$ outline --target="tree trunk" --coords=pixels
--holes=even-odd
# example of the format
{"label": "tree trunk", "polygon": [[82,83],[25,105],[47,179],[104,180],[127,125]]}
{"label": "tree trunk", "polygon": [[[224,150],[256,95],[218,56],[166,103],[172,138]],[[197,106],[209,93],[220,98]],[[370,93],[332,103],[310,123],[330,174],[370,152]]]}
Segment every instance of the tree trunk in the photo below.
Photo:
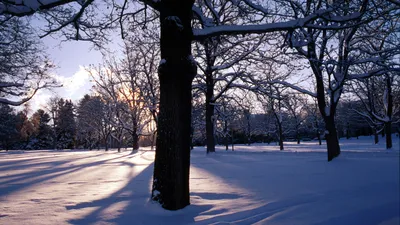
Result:
{"label": "tree trunk", "polygon": [[139,148],[139,138],[136,132],[132,134],[132,150],[138,150]]}
{"label": "tree trunk", "polygon": [[228,150],[229,142],[228,127],[228,122],[225,118],[224,125],[224,141],[225,143],[226,151]]}
{"label": "tree trunk", "polygon": [[206,137],[207,149],[207,153],[211,152],[215,152],[215,148],[214,129],[214,123],[213,119],[214,113],[214,106],[209,100],[207,101],[206,99]]}
{"label": "tree trunk", "polygon": [[231,129],[231,139],[232,151],[234,151],[234,133],[232,127]]}
{"label": "tree trunk", "polygon": [[387,150],[388,149],[392,148],[392,123],[393,105],[392,86],[391,87],[392,82],[390,77],[388,74],[386,78],[386,82],[387,88],[386,86],[387,92],[387,110],[386,115],[388,118],[388,122],[385,123],[386,145]]}
{"label": "tree trunk", "polygon": [[249,147],[251,144],[251,131],[250,116],[250,112],[246,115],[247,119],[247,141],[249,143],[247,143]]}
{"label": "tree trunk", "polygon": [[298,128],[296,132],[297,144],[300,144],[301,139],[300,141],[300,135],[298,131]]}
{"label": "tree trunk", "polygon": [[279,142],[280,150],[284,150],[283,141],[283,130],[282,125],[279,121],[278,123],[278,130],[279,134],[278,132],[279,138]]}
{"label": "tree trunk", "polygon": [[120,154],[121,150],[121,136],[120,138],[119,136],[118,142],[117,146],[118,144],[117,149]]}
{"label": "tree trunk", "polygon": [[162,0],[160,3],[160,13],[161,35],[160,42],[162,63],[161,61],[159,68],[160,92],[159,114],[157,126],[157,138],[152,193],[152,200],[160,203],[163,208],[170,210],[178,210],[190,204],[189,193],[190,140],[191,120],[191,84],[196,72],[196,65],[191,55],[191,44],[192,36],[191,21],[193,0]]}
{"label": "tree trunk", "polygon": [[153,150],[155,144],[155,140],[157,131],[154,131],[152,137],[151,146],[151,150]]}
{"label": "tree trunk", "polygon": [[194,144],[193,140],[194,132],[193,124],[191,124],[190,140],[190,149],[193,150],[194,148]]}
{"label": "tree trunk", "polygon": [[337,132],[335,125],[334,117],[332,116],[328,116],[323,119],[325,119],[326,129],[325,134],[327,146],[328,156],[328,161],[330,161],[334,158],[340,155],[340,149],[338,137]]}
{"label": "tree trunk", "polygon": [[319,145],[322,145],[322,142],[320,133],[318,127],[319,129],[319,124],[317,119],[315,120],[316,134],[318,139]]}
{"label": "tree trunk", "polygon": [[374,144],[378,144],[379,140],[378,132],[376,127],[372,129],[374,129]]}
{"label": "tree trunk", "polygon": [[390,120],[389,122],[385,123],[385,127],[386,139],[386,149],[391,149],[392,147],[392,136],[391,132],[392,128],[392,124]]}
{"label": "tree trunk", "polygon": [[323,145],[322,144],[321,136],[318,130],[317,132],[317,136],[319,144],[319,145]]}

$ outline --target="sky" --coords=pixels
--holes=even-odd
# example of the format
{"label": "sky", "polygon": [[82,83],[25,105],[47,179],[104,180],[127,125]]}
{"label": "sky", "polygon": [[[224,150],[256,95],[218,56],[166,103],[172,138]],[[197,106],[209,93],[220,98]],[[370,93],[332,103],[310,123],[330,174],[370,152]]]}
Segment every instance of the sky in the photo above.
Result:
{"label": "sky", "polygon": [[57,96],[77,102],[83,95],[89,93],[92,85],[89,75],[85,68],[91,64],[98,65],[102,60],[102,56],[100,52],[92,48],[92,46],[89,42],[77,41],[61,42],[51,37],[47,37],[42,40],[47,48],[48,57],[54,62],[57,67],[54,71],[54,76],[63,86],[59,88],[56,88],[51,91],[45,90],[40,90],[30,102],[31,110],[33,112],[40,108],[44,108],[44,107],[51,96]]}

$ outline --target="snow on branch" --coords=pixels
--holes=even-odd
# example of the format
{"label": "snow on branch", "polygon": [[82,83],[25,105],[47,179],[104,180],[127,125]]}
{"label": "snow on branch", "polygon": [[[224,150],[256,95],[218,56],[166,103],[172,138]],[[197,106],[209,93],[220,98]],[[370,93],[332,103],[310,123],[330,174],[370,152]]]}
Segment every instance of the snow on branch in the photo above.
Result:
{"label": "snow on branch", "polygon": [[400,72],[400,68],[394,68],[390,69],[384,68],[377,68],[379,69],[372,70],[365,73],[355,74],[350,74],[348,75],[348,79],[363,79],[368,78],[374,76],[379,76],[385,74],[389,72]]}
{"label": "snow on branch", "polygon": [[[254,25],[222,25],[213,27],[209,27],[201,29],[194,29],[193,33],[196,40],[201,40],[209,37],[223,35],[245,34],[258,33],[264,33],[280,31],[285,31],[292,30],[303,27],[307,27],[308,23],[319,18],[323,15],[329,13],[333,9],[327,9],[323,10],[319,10],[312,14],[306,17],[294,20],[283,22],[268,23],[264,24]],[[329,29],[329,26],[322,26],[321,28]]]}
{"label": "snow on branch", "polygon": [[33,0],[28,1],[8,0],[6,1],[1,1],[0,4],[0,14],[10,14],[10,15],[22,17],[22,16],[31,15],[38,11],[46,10],[59,6],[74,2],[76,2],[76,0]]}
{"label": "snow on branch", "polygon": [[317,94],[313,92],[307,90],[298,86],[292,84],[284,81],[274,80],[272,81],[268,81],[269,84],[280,84],[284,86],[288,87],[292,89],[315,98],[317,98]]}
{"label": "snow on branch", "polygon": [[22,87],[25,85],[22,83],[6,82],[0,82],[0,89],[3,88],[18,87]]}

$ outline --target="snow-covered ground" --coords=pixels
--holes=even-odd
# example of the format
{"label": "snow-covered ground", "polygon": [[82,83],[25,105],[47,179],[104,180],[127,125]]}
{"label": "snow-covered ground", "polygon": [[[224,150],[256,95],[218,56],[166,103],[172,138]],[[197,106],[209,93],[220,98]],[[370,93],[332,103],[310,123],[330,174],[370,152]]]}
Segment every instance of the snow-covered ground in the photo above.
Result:
{"label": "snow-covered ground", "polygon": [[145,224],[153,225],[162,224],[240,224],[302,225],[400,225],[399,166],[399,148],[398,138],[394,136],[394,149],[385,150],[383,141],[378,145],[373,145],[370,136],[358,139],[341,140],[343,152],[339,157],[328,163],[324,146],[320,147],[314,142],[305,142],[300,145],[293,143],[285,143],[285,151],[280,152],[275,144],[259,144],[250,146],[235,146],[235,152],[222,150],[225,147],[218,147],[215,154],[206,155],[204,148],[195,148],[192,152],[191,183],[191,205],[181,210],[173,212],[164,210],[156,204],[149,202],[151,180],[153,169],[154,152],[143,149],[132,154],[129,150],[121,153],[114,151],[28,151],[0,152],[0,224],[8,225],[17,224]]}

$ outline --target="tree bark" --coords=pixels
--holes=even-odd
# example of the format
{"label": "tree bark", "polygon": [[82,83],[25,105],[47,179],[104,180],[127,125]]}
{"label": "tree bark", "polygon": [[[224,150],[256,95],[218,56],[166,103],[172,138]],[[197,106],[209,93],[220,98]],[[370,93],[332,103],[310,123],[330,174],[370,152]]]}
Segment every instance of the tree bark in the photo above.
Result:
{"label": "tree bark", "polygon": [[279,118],[277,114],[278,113],[274,113],[275,117],[276,117],[276,121],[278,129],[278,135],[280,150],[284,150],[283,141],[283,132],[282,123]]}
{"label": "tree bark", "polygon": [[135,150],[139,149],[139,138],[137,134],[136,133],[136,132],[132,134],[132,147],[133,149],[131,150]]}
{"label": "tree bark", "polygon": [[388,149],[392,148],[392,123],[393,105],[392,86],[391,78],[387,75],[386,79],[387,97],[387,113],[388,120],[385,124],[386,142],[386,148]]}
{"label": "tree bark", "polygon": [[325,119],[326,129],[325,134],[327,146],[328,156],[328,161],[330,161],[334,158],[340,155],[340,149],[337,132],[335,125],[334,117],[332,116],[327,116],[323,118]]}
{"label": "tree bark", "polygon": [[154,131],[152,137],[151,146],[151,150],[153,150],[155,144],[155,140],[157,131]]}
{"label": "tree bark", "polygon": [[317,132],[317,136],[319,144],[319,145],[323,145],[322,144],[321,136],[318,130]]}
{"label": "tree bark", "polygon": [[299,128],[296,128],[296,132],[297,144],[300,144],[301,138],[300,140],[300,135],[298,129]]}
{"label": "tree bark", "polygon": [[280,150],[284,150],[283,141],[283,133],[281,124],[279,124],[279,142]]}
{"label": "tree bark", "polygon": [[392,124],[390,120],[389,122],[385,123],[385,127],[386,139],[386,148],[388,149],[392,148],[392,134],[391,136]]}
{"label": "tree bark", "polygon": [[215,148],[214,129],[214,119],[213,121],[214,113],[214,107],[215,107],[210,100],[210,96],[208,96],[208,91],[207,89],[206,100],[206,131],[207,153],[211,152],[215,152]]}
{"label": "tree bark", "polygon": [[278,128],[278,134],[279,142],[280,150],[284,150],[283,141],[283,133],[282,124],[279,122],[277,122]]}
{"label": "tree bark", "polygon": [[232,151],[234,151],[234,132],[232,127],[231,129],[231,139]]}
{"label": "tree bark", "polygon": [[226,151],[227,151],[229,147],[228,148],[229,144],[229,140],[228,129],[228,122],[225,118],[224,125],[224,136],[225,134],[224,139],[225,145]]}
{"label": "tree bark", "polygon": [[378,144],[379,140],[378,132],[376,127],[372,129],[374,129],[374,144]]}
{"label": "tree bark", "polygon": [[191,122],[191,84],[196,72],[196,65],[191,56],[191,48],[192,34],[191,23],[193,0],[162,0],[160,10],[161,37],[160,39],[161,55],[162,61],[159,66],[160,94],[159,116],[157,126],[157,138],[152,193],[152,200],[159,202],[163,208],[170,210],[178,210],[190,204],[189,193],[190,140]]}
{"label": "tree bark", "polygon": [[250,117],[251,115],[249,111],[246,115],[247,121],[247,143],[249,147],[251,144],[251,128]]}
{"label": "tree bark", "polygon": [[104,139],[105,145],[105,151],[108,151],[108,135],[106,135]]}

